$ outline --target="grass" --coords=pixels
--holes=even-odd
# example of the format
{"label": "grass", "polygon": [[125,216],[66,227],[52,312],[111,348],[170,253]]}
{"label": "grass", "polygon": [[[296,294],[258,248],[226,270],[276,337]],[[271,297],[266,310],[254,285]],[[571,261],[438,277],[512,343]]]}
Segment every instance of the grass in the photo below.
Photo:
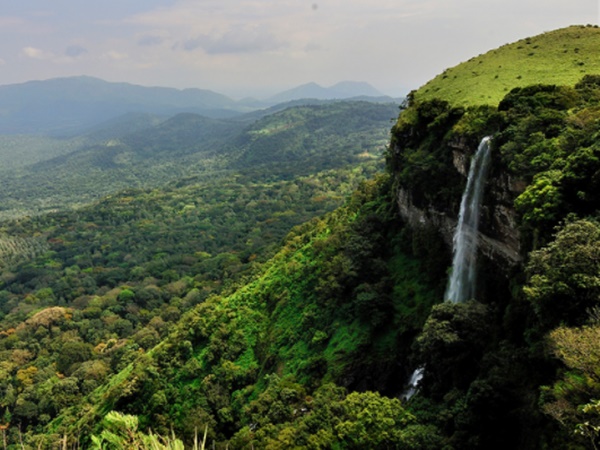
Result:
{"label": "grass", "polygon": [[417,90],[416,98],[420,100],[435,98],[442,98],[457,106],[489,104],[496,105],[512,88],[539,83],[574,86],[585,74],[600,74],[600,59],[597,54],[600,47],[600,28],[592,26],[571,26],[515,42],[490,51],[446,70]]}

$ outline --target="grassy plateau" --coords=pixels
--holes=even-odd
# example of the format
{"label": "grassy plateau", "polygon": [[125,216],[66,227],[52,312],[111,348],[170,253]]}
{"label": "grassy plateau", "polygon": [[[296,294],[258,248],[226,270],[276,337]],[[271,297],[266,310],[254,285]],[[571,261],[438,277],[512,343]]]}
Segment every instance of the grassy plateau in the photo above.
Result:
{"label": "grassy plateau", "polygon": [[416,98],[420,100],[435,98],[442,98],[455,105],[478,105],[485,104],[496,105],[512,88],[541,83],[572,86],[587,74],[600,74],[600,60],[597,56],[600,46],[600,28],[593,26],[571,26],[517,41],[487,52],[446,70],[421,87],[416,92]]}

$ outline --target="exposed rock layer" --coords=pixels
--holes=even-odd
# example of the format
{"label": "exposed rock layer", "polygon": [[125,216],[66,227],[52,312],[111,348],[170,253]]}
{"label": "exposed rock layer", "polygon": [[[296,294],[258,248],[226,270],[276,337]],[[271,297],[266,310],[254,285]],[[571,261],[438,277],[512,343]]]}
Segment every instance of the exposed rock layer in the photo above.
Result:
{"label": "exposed rock layer", "polygon": [[[487,182],[479,229],[479,242],[481,254],[490,259],[502,272],[507,273],[522,261],[520,250],[520,235],[517,227],[516,214],[513,206],[514,200],[524,189],[524,183],[519,180],[515,180],[501,170],[494,170],[494,161]],[[442,210],[431,205],[425,208],[416,206],[412,199],[412,193],[401,187],[397,193],[397,200],[401,217],[412,227],[433,227],[439,231],[447,245],[451,248],[454,231],[457,224],[458,210],[455,210],[457,205],[449,205]],[[456,143],[453,147],[453,164],[457,171],[466,179],[469,169],[470,159],[474,151],[460,143]]]}

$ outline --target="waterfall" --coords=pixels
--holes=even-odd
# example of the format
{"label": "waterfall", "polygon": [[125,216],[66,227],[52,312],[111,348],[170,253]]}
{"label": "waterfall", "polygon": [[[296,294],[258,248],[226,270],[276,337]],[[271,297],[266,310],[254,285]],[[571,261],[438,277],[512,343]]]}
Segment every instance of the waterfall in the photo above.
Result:
{"label": "waterfall", "polygon": [[423,377],[424,373],[424,367],[419,367],[412,374],[407,387],[400,397],[407,401],[417,392],[419,383]]}
{"label": "waterfall", "polygon": [[481,142],[471,162],[466,187],[461,202],[457,227],[453,239],[453,257],[451,273],[445,295],[445,299],[455,303],[464,301],[473,298],[475,289],[476,273],[476,263],[478,232],[479,213],[490,157],[490,137],[484,137]]}
{"label": "waterfall", "polygon": [[[456,303],[473,298],[475,289],[476,273],[476,262],[479,216],[480,206],[490,160],[490,137],[484,137],[481,142],[471,162],[467,180],[467,184],[461,202],[457,226],[453,239],[453,259],[451,272],[445,296],[446,300]],[[420,366],[413,372],[407,387],[400,397],[408,401],[417,392],[419,383],[424,376],[425,368]]]}

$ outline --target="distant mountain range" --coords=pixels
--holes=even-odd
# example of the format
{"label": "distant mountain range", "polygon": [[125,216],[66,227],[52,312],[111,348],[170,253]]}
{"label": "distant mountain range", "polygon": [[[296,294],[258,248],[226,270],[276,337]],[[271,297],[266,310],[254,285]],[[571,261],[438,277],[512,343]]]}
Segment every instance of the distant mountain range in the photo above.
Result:
{"label": "distant mountain range", "polygon": [[327,99],[345,99],[359,97],[384,97],[384,95],[369,84],[365,82],[360,82],[344,81],[327,88],[314,83],[308,83],[283,92],[269,98],[269,101],[273,103],[280,103],[302,98]]}
{"label": "distant mountain range", "polygon": [[342,82],[328,88],[311,83],[280,93],[266,100],[248,100],[236,101],[226,96],[209,90],[197,89],[179,89],[160,87],[147,87],[125,83],[116,83],[86,76],[80,76],[0,86],[0,134],[30,134],[64,136],[79,134],[96,126],[100,123],[112,120],[125,114],[137,113],[168,117],[185,112],[218,119],[229,118],[286,102],[302,99],[311,99],[315,100],[359,98],[365,100],[390,102],[395,100],[384,96],[366,82]]}

